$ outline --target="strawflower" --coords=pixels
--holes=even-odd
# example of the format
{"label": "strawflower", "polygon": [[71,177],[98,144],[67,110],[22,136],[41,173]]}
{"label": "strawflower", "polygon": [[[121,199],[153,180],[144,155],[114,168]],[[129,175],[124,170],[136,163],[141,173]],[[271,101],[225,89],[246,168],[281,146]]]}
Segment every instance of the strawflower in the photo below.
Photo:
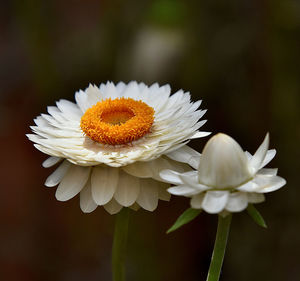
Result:
{"label": "strawflower", "polygon": [[232,213],[242,211],[247,208],[249,213],[256,222],[261,226],[266,227],[265,223],[262,217],[251,203],[259,203],[265,200],[264,194],[278,189],[285,185],[286,181],[277,175],[277,169],[263,168],[274,158],[276,151],[273,149],[268,151],[269,143],[269,134],[267,134],[263,142],[253,156],[248,152],[244,152],[238,143],[233,139],[227,135],[219,133],[211,138],[205,146],[201,155],[196,151],[186,147],[184,155],[181,151],[175,151],[168,156],[175,160],[185,162],[192,166],[195,170],[185,172],[181,173],[177,171],[167,170],[162,171],[160,175],[165,181],[176,185],[168,189],[171,194],[182,195],[182,196],[191,197],[191,208],[187,209],[177,220],[168,232],[173,231],[197,217],[202,210],[212,214],[219,214],[218,219],[218,225],[215,243],[211,261],[207,277],[207,281],[218,281],[220,276],[223,261],[232,217]]}
{"label": "strawflower", "polygon": [[[182,173],[177,171],[167,170],[162,171],[160,175],[164,180],[175,185],[167,190],[172,194],[191,197],[191,207],[195,209],[202,209],[211,214],[221,213],[225,215],[229,212],[240,212],[247,208],[248,204],[264,202],[265,198],[264,193],[272,192],[282,187],[287,182],[282,178],[277,175],[277,169],[264,168],[274,157],[276,153],[275,149],[268,150],[269,142],[269,134],[267,134],[263,142],[253,156],[248,152],[244,152],[238,143],[233,139],[227,135],[220,133],[211,138],[205,146],[201,155],[196,151],[189,149],[190,156],[185,155],[185,161],[198,170],[189,171]],[[175,160],[183,159],[178,152],[174,151],[170,157]]]}
{"label": "strawflower", "polygon": [[27,135],[37,149],[51,156],[42,165],[47,168],[61,162],[58,168],[46,179],[45,186],[52,187],[58,185],[56,192],[56,198],[60,201],[67,201],[80,193],[80,206],[83,212],[92,212],[98,205],[102,206],[111,214],[117,213],[124,207],[129,207],[136,210],[140,207],[149,211],[156,210],[158,199],[169,200],[170,196],[167,191],[168,184],[160,182],[159,172],[164,169],[173,169],[183,172],[187,170],[188,165],[170,159],[166,156],[175,150],[184,150],[188,141],[193,138],[198,138],[208,134],[197,130],[207,121],[199,121],[207,110],[197,110],[200,105],[201,101],[193,103],[189,100],[191,95],[180,90],[171,95],[170,85],[161,86],[154,84],[149,87],[143,83],[131,82],[127,84],[121,82],[116,85],[108,82],[99,87],[91,85],[84,91],[80,91],[75,94],[76,103],[65,100],[58,101],[55,106],[48,106],[48,114],[42,114],[34,120],[36,126],[31,127],[34,134]]}

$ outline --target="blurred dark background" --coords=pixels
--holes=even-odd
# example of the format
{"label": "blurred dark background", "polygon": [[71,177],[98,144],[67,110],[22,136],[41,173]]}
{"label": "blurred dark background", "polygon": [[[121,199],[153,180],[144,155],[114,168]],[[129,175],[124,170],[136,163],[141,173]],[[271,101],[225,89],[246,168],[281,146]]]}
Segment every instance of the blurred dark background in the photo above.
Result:
{"label": "blurred dark background", "polygon": [[[174,0],[82,1],[78,0],[52,1],[32,0],[22,1],[0,1],[0,102],[1,184],[0,279],[10,281],[28,281],[111,280],[110,257],[114,218],[100,208],[90,214],[80,212],[78,197],[65,203],[57,202],[54,196],[55,189],[46,189],[43,184],[51,171],[40,166],[46,156],[36,150],[25,136],[37,115],[46,112],[46,107],[61,98],[73,100],[75,90],[86,88],[89,83],[99,84],[108,80],[115,82],[137,80],[150,84],[157,82],[161,84],[170,83],[174,92],[181,88],[191,92],[194,101],[203,99],[202,108],[208,108],[204,130],[229,133],[247,150],[253,153],[269,130],[271,137],[271,147],[277,148],[277,155],[269,167],[279,167],[279,174],[288,180],[288,184],[278,191],[267,195],[267,202],[257,206],[267,220],[268,230],[260,228],[244,213],[234,215],[221,280],[292,281],[300,280],[300,213],[299,163],[300,31],[300,2],[296,0],[240,0],[186,1]],[[153,214],[145,211],[131,212],[127,273],[130,281],[205,280],[215,235],[217,217],[205,214],[175,233],[165,235],[166,231],[182,211],[188,207],[188,199],[173,197],[170,203],[162,202]],[[201,151],[206,140],[194,140],[189,145]]]}

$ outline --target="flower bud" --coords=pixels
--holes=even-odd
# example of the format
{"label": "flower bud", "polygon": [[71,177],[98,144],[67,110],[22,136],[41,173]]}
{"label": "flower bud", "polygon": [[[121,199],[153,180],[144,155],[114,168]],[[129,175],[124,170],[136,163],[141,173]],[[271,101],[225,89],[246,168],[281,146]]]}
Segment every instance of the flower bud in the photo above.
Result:
{"label": "flower bud", "polygon": [[232,188],[237,186],[251,179],[251,175],[248,166],[248,160],[243,150],[237,142],[226,134],[219,133],[211,138],[204,147],[201,158],[198,170],[198,174],[199,182],[217,189]]}

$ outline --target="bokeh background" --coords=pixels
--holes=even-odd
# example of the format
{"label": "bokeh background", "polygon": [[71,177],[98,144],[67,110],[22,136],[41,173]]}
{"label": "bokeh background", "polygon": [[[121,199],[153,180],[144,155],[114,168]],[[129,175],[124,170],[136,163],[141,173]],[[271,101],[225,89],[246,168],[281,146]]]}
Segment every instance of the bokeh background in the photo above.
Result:
{"label": "bokeh background", "polygon": [[[110,260],[114,218],[100,208],[90,214],[80,212],[78,197],[65,203],[54,200],[55,188],[47,189],[42,185],[51,171],[40,166],[46,156],[36,150],[25,136],[37,115],[46,112],[46,107],[61,98],[73,100],[75,91],[86,88],[89,83],[99,84],[108,80],[115,82],[136,80],[148,83],[170,84],[174,92],[181,88],[191,92],[193,100],[203,99],[202,107],[209,109],[205,117],[209,120],[203,129],[216,133],[220,131],[231,135],[246,149],[253,153],[262,141],[267,131],[271,133],[271,147],[277,148],[277,156],[270,166],[280,168],[278,173],[289,181],[284,188],[267,196],[267,202],[257,206],[268,223],[268,230],[259,228],[245,212],[234,216],[221,280],[266,281],[300,281],[300,218],[299,155],[300,39],[300,2],[296,0],[214,0],[210,1],[188,0],[167,0],[89,1],[72,0],[58,1],[32,0],[22,1],[1,1],[0,16],[0,134],[1,151],[0,256],[0,279],[7,281],[42,281],[111,280]],[[216,230],[216,216],[202,214],[193,222],[174,233],[166,235],[166,231],[182,211],[188,207],[188,199],[173,197],[170,203],[162,202],[154,213],[144,211],[132,212],[128,247],[127,272],[129,281],[205,280]],[[206,140],[194,140],[189,145],[201,151]]]}

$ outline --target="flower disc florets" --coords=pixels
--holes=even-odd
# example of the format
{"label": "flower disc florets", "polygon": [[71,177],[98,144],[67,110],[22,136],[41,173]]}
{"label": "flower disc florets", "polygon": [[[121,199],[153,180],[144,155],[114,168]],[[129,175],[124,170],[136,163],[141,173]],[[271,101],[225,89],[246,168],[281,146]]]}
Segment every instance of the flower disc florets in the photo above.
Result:
{"label": "flower disc florets", "polygon": [[130,98],[125,98],[121,97],[113,100],[109,99],[103,100],[87,110],[83,116],[82,115],[80,126],[84,133],[94,141],[105,144],[116,145],[125,144],[139,139],[149,132],[154,120],[154,109],[141,101],[136,101]]}

